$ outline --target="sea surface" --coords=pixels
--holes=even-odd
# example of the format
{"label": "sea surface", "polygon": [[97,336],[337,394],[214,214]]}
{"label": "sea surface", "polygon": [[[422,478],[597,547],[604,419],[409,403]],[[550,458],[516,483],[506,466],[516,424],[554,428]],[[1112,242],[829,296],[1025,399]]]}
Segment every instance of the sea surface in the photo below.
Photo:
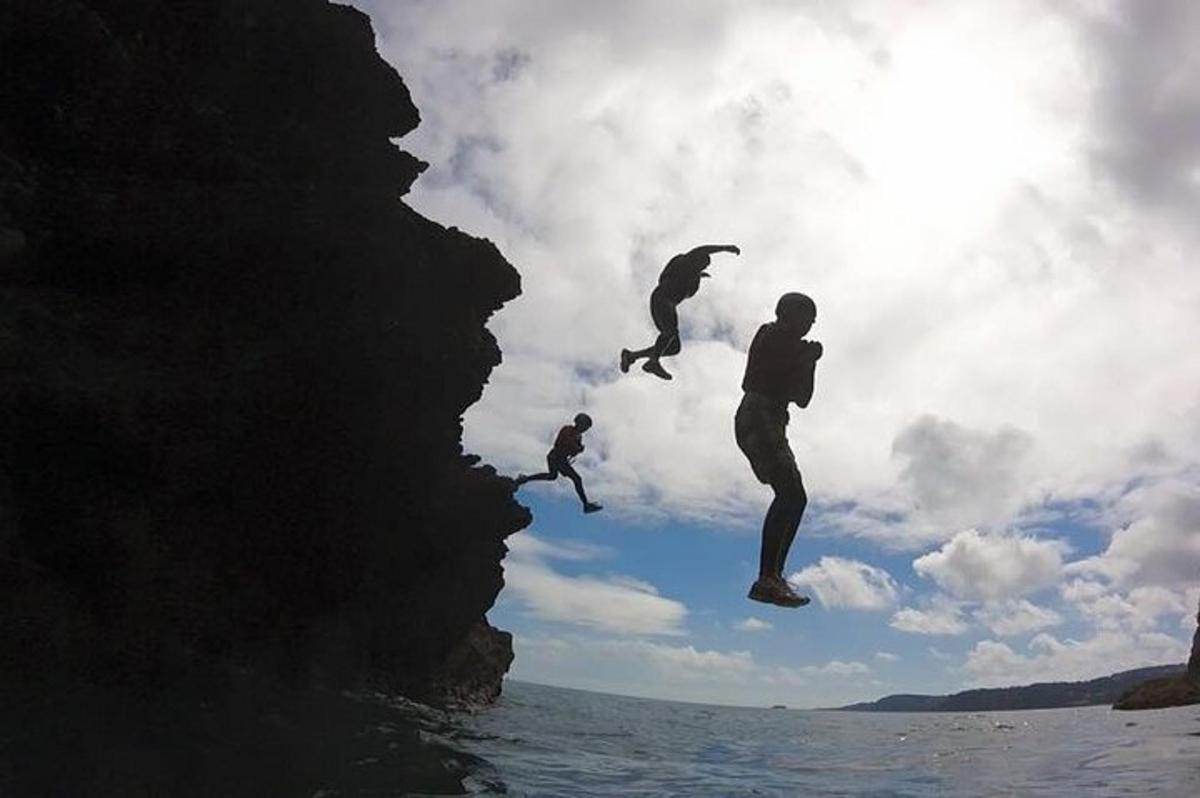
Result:
{"label": "sea surface", "polygon": [[498,707],[476,715],[459,717],[436,733],[448,744],[472,755],[463,787],[472,793],[544,796],[676,795],[681,796],[1121,796],[1138,795],[1200,797],[1200,706],[1137,712],[1116,712],[1107,707],[976,713],[858,713],[725,707],[628,698],[509,681]]}
{"label": "sea surface", "polygon": [[1106,707],[989,713],[859,713],[723,707],[631,698],[509,682],[497,707],[474,714],[447,713],[384,695],[287,688],[250,677],[133,695],[83,687],[39,692],[0,689],[0,798],[76,797],[101,798],[363,798],[473,794],[523,796],[1154,796],[1200,798],[1200,706],[1141,712],[1116,712]]}

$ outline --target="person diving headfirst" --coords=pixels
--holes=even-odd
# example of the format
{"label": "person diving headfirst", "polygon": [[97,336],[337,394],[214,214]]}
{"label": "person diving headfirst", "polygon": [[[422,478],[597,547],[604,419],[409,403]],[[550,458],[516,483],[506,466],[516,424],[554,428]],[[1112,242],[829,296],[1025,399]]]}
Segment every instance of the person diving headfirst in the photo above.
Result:
{"label": "person diving headfirst", "polygon": [[602,509],[601,505],[589,501],[583,486],[582,479],[572,466],[571,460],[585,449],[581,436],[593,425],[592,418],[585,413],[578,413],[573,420],[573,424],[562,427],[558,433],[554,443],[546,458],[548,471],[542,473],[527,475],[521,474],[516,477],[515,483],[519,487],[530,481],[554,481],[561,475],[569,477],[583,506],[583,513],[592,513]]}
{"label": "person diving headfirst", "polygon": [[786,436],[790,403],[807,408],[814,390],[815,365],[823,353],[822,344],[804,339],[816,320],[816,306],[812,299],[802,293],[786,293],[776,304],[776,321],[761,325],[750,345],[742,386],[744,395],[735,415],[735,438],[758,480],[771,486],[774,496],[763,522],[759,575],[749,591],[748,599],[787,607],[799,607],[809,603],[809,598],[793,592],[783,577],[785,562],[807,504],[807,497],[799,470]]}
{"label": "person diving headfirst", "polygon": [[711,276],[705,271],[711,262],[711,254],[725,252],[740,255],[740,248],[735,245],[704,245],[672,257],[661,272],[658,283],[650,297],[650,314],[659,334],[652,345],[636,351],[622,349],[620,353],[620,371],[627,373],[631,365],[642,358],[647,358],[642,369],[667,381],[673,376],[663,368],[660,361],[661,357],[677,355],[681,349],[677,310],[678,304],[697,293],[702,278]]}

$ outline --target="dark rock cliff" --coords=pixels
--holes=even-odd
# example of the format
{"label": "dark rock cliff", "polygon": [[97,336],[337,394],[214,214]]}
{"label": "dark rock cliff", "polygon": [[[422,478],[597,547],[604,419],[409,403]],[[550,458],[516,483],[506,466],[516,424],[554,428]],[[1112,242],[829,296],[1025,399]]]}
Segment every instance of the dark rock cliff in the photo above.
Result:
{"label": "dark rock cliff", "polygon": [[1200,609],[1197,613],[1197,627],[1194,632],[1191,652],[1184,674],[1146,681],[1132,688],[1114,703],[1114,709],[1125,710],[1152,709],[1195,704],[1200,703]]}
{"label": "dark rock cliff", "polygon": [[1197,626],[1194,632],[1190,656],[1187,665],[1188,673],[1196,683],[1200,684],[1200,609],[1198,609],[1196,620]]}
{"label": "dark rock cliff", "polygon": [[502,586],[503,539],[529,522],[528,512],[512,500],[512,483],[461,452],[461,413],[476,400],[501,353],[484,322],[520,289],[519,276],[492,244],[422,218],[399,200],[425,165],[388,141],[415,128],[419,116],[400,77],[376,53],[368,18],[355,10],[317,0],[9,0],[0,6],[0,601],[0,671],[9,679],[76,675],[99,683],[166,681],[202,666],[238,662],[298,679],[370,676],[411,695],[479,700],[494,695],[511,655],[508,636],[489,627],[483,617]]}

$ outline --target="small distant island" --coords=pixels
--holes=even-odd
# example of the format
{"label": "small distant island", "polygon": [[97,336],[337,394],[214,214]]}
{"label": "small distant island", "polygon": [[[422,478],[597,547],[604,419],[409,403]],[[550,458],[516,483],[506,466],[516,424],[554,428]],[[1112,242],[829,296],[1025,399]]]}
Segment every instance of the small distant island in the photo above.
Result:
{"label": "small distant island", "polygon": [[1088,681],[1036,683],[1024,686],[968,690],[950,695],[927,695],[905,694],[890,695],[873,702],[866,702],[835,708],[840,711],[887,712],[961,712],[1076,707],[1117,703],[1134,688],[1150,681],[1174,684],[1184,679],[1188,667],[1183,663],[1135,669]]}

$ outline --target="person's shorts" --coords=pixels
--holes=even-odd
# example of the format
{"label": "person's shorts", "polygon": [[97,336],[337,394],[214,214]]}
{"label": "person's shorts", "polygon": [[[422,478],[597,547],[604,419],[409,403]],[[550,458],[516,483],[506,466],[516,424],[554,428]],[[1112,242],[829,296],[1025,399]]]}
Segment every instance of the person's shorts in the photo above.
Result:
{"label": "person's shorts", "polygon": [[549,474],[565,476],[573,479],[576,473],[567,456],[559,454],[556,450],[551,450],[547,455],[546,460]]}
{"label": "person's shorts", "polygon": [[800,479],[798,467],[786,436],[788,414],[787,405],[753,392],[746,392],[735,414],[735,436],[738,446],[747,458],[757,479],[764,484],[771,484],[779,480]]}
{"label": "person's shorts", "polygon": [[669,291],[662,286],[658,286],[652,291],[650,301],[650,311],[653,322],[658,330],[663,333],[679,335],[677,308],[678,300],[674,299]]}

